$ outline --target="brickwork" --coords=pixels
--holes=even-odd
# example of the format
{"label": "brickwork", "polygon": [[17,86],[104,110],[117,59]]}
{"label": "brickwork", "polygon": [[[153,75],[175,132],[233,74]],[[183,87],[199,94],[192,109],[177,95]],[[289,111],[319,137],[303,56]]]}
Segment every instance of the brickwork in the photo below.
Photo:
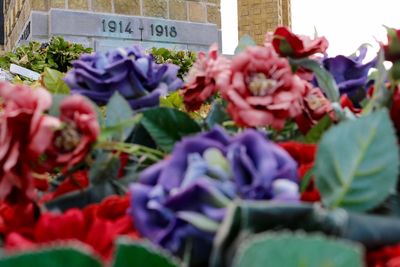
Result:
{"label": "brickwork", "polygon": [[259,44],[263,44],[266,32],[273,31],[278,26],[283,25],[291,27],[291,0],[238,0],[238,15],[239,37],[240,37],[246,34],[250,35]]}
{"label": "brickwork", "polygon": [[220,0],[5,0],[4,6],[5,22],[5,46],[6,50],[12,49],[24,29],[25,25],[29,18],[30,11],[47,11],[51,8],[59,8],[75,10],[86,10],[96,12],[114,13],[118,14],[155,17],[175,20],[196,22],[201,23],[211,23],[216,25],[221,29]]}

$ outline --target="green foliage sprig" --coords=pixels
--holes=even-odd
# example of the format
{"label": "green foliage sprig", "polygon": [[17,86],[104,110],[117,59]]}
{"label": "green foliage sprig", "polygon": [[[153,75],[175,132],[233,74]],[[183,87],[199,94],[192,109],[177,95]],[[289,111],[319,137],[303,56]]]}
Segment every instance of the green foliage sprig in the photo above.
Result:
{"label": "green foliage sprig", "polygon": [[8,70],[12,63],[29,69],[37,72],[42,73],[46,67],[57,70],[61,72],[66,72],[71,66],[71,62],[76,59],[82,54],[92,52],[92,48],[86,48],[80,44],[76,44],[66,41],[61,37],[52,37],[49,43],[41,43],[34,41],[30,42],[29,44],[18,47],[15,52],[8,52],[4,55],[0,57],[0,67],[4,69]]}

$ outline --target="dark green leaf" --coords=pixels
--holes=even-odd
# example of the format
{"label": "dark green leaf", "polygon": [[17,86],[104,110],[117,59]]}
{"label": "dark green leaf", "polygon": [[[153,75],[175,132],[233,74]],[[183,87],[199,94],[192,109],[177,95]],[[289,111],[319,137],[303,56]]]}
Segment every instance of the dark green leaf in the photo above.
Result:
{"label": "dark green leaf", "polygon": [[175,109],[165,108],[154,108],[143,111],[143,117],[141,122],[158,146],[166,152],[171,152],[175,143],[180,140],[184,137],[202,131],[199,125],[185,113]]}
{"label": "dark green leaf", "polygon": [[323,203],[328,207],[342,207],[349,210],[360,211],[366,211],[380,204],[395,188],[398,174],[399,160],[397,145],[396,135],[387,110],[382,110],[356,120],[348,121],[342,123],[330,129],[323,137],[319,145],[316,162],[316,184],[322,196]]}
{"label": "dark green leaf", "polygon": [[111,180],[117,178],[118,173],[120,166],[120,161],[119,157],[112,153],[105,152],[103,151],[99,151],[94,162],[91,167],[89,173],[89,177],[90,181],[94,184],[100,184],[106,181]]}
{"label": "dark green leaf", "polygon": [[317,79],[319,86],[326,95],[328,99],[332,102],[339,102],[339,90],[333,76],[328,71],[324,69],[322,65],[316,61],[309,59],[290,59],[291,64],[298,66],[300,66],[313,71]]}
{"label": "dark green leaf", "polygon": [[252,46],[256,46],[256,44],[252,37],[248,35],[245,35],[240,38],[239,43],[235,50],[234,54],[236,55],[244,51],[247,47]]}
{"label": "dark green leaf", "polygon": [[234,260],[233,267],[281,267],[285,266],[302,267],[363,267],[363,258],[361,246],[344,241],[328,239],[321,235],[313,235],[282,233],[265,233],[252,236],[242,244]]}
{"label": "dark green leaf", "polygon": [[305,142],[310,143],[318,143],[324,133],[329,129],[332,124],[331,118],[330,118],[329,114],[327,114],[306,134],[305,138]]}
{"label": "dark green leaf", "polygon": [[44,72],[43,75],[43,81],[46,88],[53,94],[70,94],[70,89],[64,81],[63,78],[64,78],[64,74],[56,70],[52,69],[46,67]]}
{"label": "dark green leaf", "polygon": [[0,267],[30,267],[34,266],[47,267],[101,267],[102,265],[98,259],[94,257],[89,253],[87,248],[82,245],[78,244],[73,247],[54,247],[44,250],[29,252],[18,253],[18,254],[8,257],[0,259]]}
{"label": "dark green leaf", "polygon": [[148,243],[142,243],[130,241],[131,240],[120,239],[117,245],[113,267],[125,267],[129,266],[136,267],[144,266],[153,267],[178,267],[179,265],[178,261],[171,256],[164,252],[159,248],[154,248]]}
{"label": "dark green leaf", "polygon": [[126,125],[124,122],[130,121],[134,114],[128,102],[116,91],[111,98],[107,105],[107,110],[105,123],[106,127],[120,126],[115,128],[116,130],[112,136],[112,140],[119,141],[123,141],[129,136],[133,129],[134,124],[130,124]]}

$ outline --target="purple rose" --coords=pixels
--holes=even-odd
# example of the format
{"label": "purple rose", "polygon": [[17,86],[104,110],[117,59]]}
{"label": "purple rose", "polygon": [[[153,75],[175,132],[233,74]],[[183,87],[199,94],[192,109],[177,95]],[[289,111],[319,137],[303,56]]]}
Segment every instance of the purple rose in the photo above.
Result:
{"label": "purple rose", "polygon": [[348,57],[341,55],[331,58],[324,58],[323,63],[324,68],[328,70],[333,76],[339,88],[340,94],[349,94],[351,95],[361,88],[365,88],[367,83],[369,70],[376,65],[376,58],[367,63],[364,64],[363,61],[365,59],[367,51],[367,47],[361,47],[359,50],[359,55],[353,55]]}
{"label": "purple rose", "polygon": [[113,94],[117,91],[126,98],[133,109],[138,109],[146,107],[159,106],[159,97],[177,89],[183,85],[182,79],[177,78],[178,66],[171,64],[156,64],[151,55],[147,55],[136,46],[129,48],[119,49],[105,53],[100,52],[82,55],[80,58],[72,63],[73,67],[65,76],[65,80],[73,94],[80,94],[89,98],[100,105],[106,104]]}
{"label": "purple rose", "polygon": [[214,235],[225,214],[226,207],[236,197],[247,199],[275,199],[289,201],[298,200],[297,169],[295,161],[281,148],[269,141],[260,133],[254,130],[247,130],[233,138],[227,135],[222,128],[216,127],[212,131],[195,136],[186,138],[176,145],[170,157],[150,167],[142,172],[137,183],[132,184],[130,189],[132,197],[131,213],[134,218],[135,225],[142,235],[179,256],[184,254],[186,246],[191,246],[193,265],[205,266],[211,249]]}

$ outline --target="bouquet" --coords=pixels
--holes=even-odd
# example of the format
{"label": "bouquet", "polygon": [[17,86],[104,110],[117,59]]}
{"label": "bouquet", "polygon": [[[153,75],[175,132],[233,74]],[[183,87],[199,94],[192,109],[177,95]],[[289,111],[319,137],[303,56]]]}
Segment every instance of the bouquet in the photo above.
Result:
{"label": "bouquet", "polygon": [[184,266],[237,267],[280,266],[389,267],[400,266],[400,196],[399,192],[400,74],[400,30],[388,29],[388,40],[371,60],[365,60],[369,48],[363,45],[352,55],[330,57],[326,52],[329,44],[325,37],[312,38],[294,34],[283,26],[267,36],[264,45],[258,46],[244,37],[231,60],[219,54],[217,45],[212,45],[208,53],[200,52],[187,74],[170,60],[156,62],[153,56],[135,46],[102,53],[84,54],[71,63],[72,67],[66,74],[46,68],[39,85],[0,83],[0,230],[3,254],[0,258],[0,266],[31,266],[32,262],[44,266],[114,266]]}

